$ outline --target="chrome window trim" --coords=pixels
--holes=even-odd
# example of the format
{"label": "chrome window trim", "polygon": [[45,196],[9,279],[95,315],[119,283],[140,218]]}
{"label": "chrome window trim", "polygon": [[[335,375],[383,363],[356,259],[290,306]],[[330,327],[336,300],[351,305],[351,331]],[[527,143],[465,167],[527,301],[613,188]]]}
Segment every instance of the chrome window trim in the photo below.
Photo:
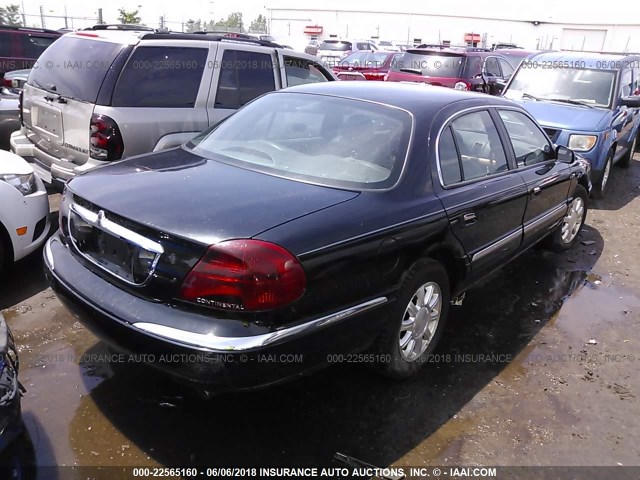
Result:
{"label": "chrome window trim", "polygon": [[148,276],[140,283],[133,282],[124,278],[112,271],[108,269],[90,256],[81,251],[73,235],[71,224],[71,214],[67,219],[67,225],[70,239],[76,249],[82,257],[97,267],[113,276],[130,285],[139,287],[147,284],[155,271],[161,255],[165,252],[162,245],[120,225],[107,218],[103,209],[96,213],[75,203],[70,203],[69,208],[70,212],[76,215],[86,223],[111,235],[155,254]]}
{"label": "chrome window trim", "polygon": [[137,322],[130,326],[146,334],[179,346],[209,350],[229,352],[243,352],[266,347],[286,339],[314,332],[326,326],[339,322],[388,302],[387,297],[379,297],[374,299],[348,308],[335,313],[293,326],[258,335],[243,337],[225,337],[188,331],[149,322]]}
{"label": "chrome window trim", "polygon": [[492,253],[496,250],[507,244],[513,240],[518,236],[523,236],[523,228],[521,225],[517,230],[511,233],[499,240],[495,242],[475,253],[472,257],[471,261],[475,262],[483,258]]}

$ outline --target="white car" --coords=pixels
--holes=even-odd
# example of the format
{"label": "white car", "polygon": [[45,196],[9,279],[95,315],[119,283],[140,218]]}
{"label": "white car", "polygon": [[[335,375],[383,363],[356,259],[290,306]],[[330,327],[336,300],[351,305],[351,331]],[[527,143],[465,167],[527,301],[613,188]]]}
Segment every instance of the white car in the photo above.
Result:
{"label": "white car", "polygon": [[49,210],[48,195],[42,182],[34,173],[32,166],[19,156],[4,150],[0,150],[0,271],[7,265],[28,255],[42,245],[46,238],[49,230]]}

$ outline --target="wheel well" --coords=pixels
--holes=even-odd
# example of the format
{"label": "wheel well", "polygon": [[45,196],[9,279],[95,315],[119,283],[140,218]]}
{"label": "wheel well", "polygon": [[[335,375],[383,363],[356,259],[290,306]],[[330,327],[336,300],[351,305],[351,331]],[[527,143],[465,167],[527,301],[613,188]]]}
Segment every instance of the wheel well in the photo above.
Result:
{"label": "wheel well", "polygon": [[4,263],[12,263],[14,258],[13,246],[8,232],[2,223],[0,223],[0,239],[2,242],[5,249],[4,256],[6,258],[0,259],[0,267]]}
{"label": "wheel well", "polygon": [[440,245],[438,247],[428,250],[425,256],[434,260],[442,264],[447,271],[449,278],[450,290],[452,293],[456,291],[456,287],[463,279],[465,274],[463,265],[447,247]]}
{"label": "wheel well", "polygon": [[589,188],[587,176],[586,174],[580,177],[578,181],[578,184],[584,187],[587,192],[589,191]]}

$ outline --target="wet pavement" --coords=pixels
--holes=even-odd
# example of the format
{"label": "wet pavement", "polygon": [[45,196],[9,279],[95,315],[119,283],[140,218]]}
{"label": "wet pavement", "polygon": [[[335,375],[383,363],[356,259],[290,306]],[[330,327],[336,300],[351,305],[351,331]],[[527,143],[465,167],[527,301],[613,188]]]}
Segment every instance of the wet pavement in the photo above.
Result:
{"label": "wet pavement", "polygon": [[463,305],[452,308],[443,341],[419,376],[403,383],[383,379],[363,366],[342,364],[281,386],[250,393],[220,395],[208,400],[138,364],[117,365],[102,361],[111,352],[79,324],[47,286],[38,254],[18,264],[0,284],[0,307],[16,337],[21,361],[20,378],[27,390],[22,403],[28,434],[19,447],[27,460],[42,465],[208,465],[241,466],[330,465],[337,451],[376,465],[640,465],[640,271],[637,250],[640,231],[640,162],[636,160],[628,171],[613,170],[610,197],[594,203],[579,243],[571,252],[556,255],[536,247],[468,293]]}

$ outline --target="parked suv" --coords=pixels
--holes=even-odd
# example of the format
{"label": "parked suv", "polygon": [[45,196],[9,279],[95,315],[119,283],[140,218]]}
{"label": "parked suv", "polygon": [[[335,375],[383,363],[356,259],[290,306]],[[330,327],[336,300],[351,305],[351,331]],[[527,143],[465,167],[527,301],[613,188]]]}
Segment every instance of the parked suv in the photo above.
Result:
{"label": "parked suv", "polygon": [[0,26],[0,78],[3,78],[5,73],[11,71],[31,68],[36,60],[44,51],[49,46],[62,35],[58,32],[50,30],[9,26]]}
{"label": "parked suv", "polygon": [[543,127],[554,143],[567,146],[590,161],[594,197],[603,196],[608,181],[611,167],[614,163],[627,168],[637,146],[638,130],[640,123],[640,55],[629,56],[579,52],[547,52],[534,55],[523,61],[504,91],[505,97],[519,102],[530,112]]}
{"label": "parked suv", "polygon": [[418,82],[464,90],[488,93],[497,95],[499,91],[496,83],[513,74],[514,69],[504,57],[482,48],[470,47],[444,47],[440,48],[424,48],[408,49],[403,56],[394,63],[386,81]]}
{"label": "parked suv", "polygon": [[181,34],[98,30],[69,33],[59,39],[39,60],[23,90],[22,129],[11,136],[11,150],[34,164],[35,171],[45,182],[60,185],[82,172],[130,156],[177,146],[191,139],[199,132],[229,116],[238,108],[266,92],[300,84],[336,80],[334,74],[318,63],[315,57],[281,48],[278,44],[254,39],[230,38],[205,34]]}
{"label": "parked suv", "polygon": [[351,41],[335,39],[326,39],[319,46],[316,55],[329,67],[334,67],[339,61],[355,51],[364,50],[379,50],[371,40],[353,40]]}

